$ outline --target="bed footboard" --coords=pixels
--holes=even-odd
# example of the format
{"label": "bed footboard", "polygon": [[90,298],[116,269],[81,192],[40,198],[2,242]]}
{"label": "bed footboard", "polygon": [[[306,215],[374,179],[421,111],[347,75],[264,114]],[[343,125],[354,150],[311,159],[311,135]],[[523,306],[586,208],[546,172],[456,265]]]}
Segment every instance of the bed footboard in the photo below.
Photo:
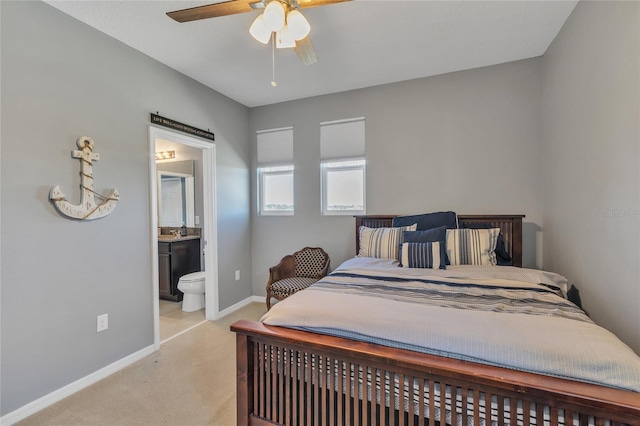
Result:
{"label": "bed footboard", "polygon": [[237,335],[237,425],[244,425],[474,425],[640,425],[640,394],[594,385],[391,348],[345,339],[266,325],[241,319],[230,327]]}

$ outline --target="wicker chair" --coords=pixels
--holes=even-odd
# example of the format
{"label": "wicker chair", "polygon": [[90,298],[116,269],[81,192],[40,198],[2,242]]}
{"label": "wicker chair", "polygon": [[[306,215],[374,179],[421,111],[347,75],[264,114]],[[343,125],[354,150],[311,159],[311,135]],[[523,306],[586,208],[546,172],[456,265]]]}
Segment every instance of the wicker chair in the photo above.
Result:
{"label": "wicker chair", "polygon": [[328,255],[323,249],[315,247],[306,247],[296,252],[283,257],[279,264],[269,269],[270,274],[266,289],[267,293],[266,298],[266,303],[268,310],[271,308],[271,298],[282,300],[298,291],[305,289],[323,277],[326,276],[329,268],[330,260]]}

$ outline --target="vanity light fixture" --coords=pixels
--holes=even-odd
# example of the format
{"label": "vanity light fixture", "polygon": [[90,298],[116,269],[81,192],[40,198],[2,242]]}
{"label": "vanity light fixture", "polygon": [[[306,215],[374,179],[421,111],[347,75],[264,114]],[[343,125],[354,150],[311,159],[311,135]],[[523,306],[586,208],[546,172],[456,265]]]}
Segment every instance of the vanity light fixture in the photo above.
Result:
{"label": "vanity light fixture", "polygon": [[174,159],[175,157],[175,151],[165,151],[161,152],[156,152],[155,155],[155,159],[158,160]]}

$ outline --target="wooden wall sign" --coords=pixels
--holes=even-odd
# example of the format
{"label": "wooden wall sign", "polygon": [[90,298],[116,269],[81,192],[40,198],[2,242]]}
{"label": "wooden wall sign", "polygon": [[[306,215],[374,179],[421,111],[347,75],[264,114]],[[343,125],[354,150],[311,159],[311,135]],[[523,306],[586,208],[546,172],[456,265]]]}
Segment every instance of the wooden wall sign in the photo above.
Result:
{"label": "wooden wall sign", "polygon": [[208,131],[205,131],[176,121],[171,119],[160,116],[156,114],[151,113],[151,123],[159,125],[166,127],[196,136],[214,141],[214,134]]}
{"label": "wooden wall sign", "polygon": [[[70,203],[58,186],[53,187],[50,192],[49,197],[58,211],[63,215],[73,219],[87,220],[100,218],[109,214],[114,210],[119,197],[118,189],[113,189],[106,197],[96,193],[93,189],[92,161],[99,161],[99,154],[93,152],[94,146],[94,142],[90,137],[84,136],[77,139],[77,145],[80,149],[71,152],[73,158],[79,158],[81,165],[81,195],[80,204],[75,205]],[[95,197],[101,200],[100,204],[96,204]]]}

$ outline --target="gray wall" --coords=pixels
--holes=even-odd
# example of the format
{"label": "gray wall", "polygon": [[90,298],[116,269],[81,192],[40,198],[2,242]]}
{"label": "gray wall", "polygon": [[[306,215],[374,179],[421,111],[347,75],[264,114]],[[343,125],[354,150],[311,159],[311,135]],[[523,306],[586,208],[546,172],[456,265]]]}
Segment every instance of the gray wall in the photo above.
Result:
{"label": "gray wall", "polygon": [[[13,2],[1,1],[2,122],[1,195],[2,244],[1,367],[2,387],[1,414],[5,414],[154,343],[151,271],[150,195],[148,133],[150,111],[212,131],[216,134],[220,307],[225,308],[252,295],[250,250],[248,109],[41,2]],[[101,160],[94,164],[95,189],[102,192],[116,187],[122,196],[113,214],[95,221],[72,221],[59,216],[48,201],[49,188],[57,184],[74,203],[79,199],[79,162],[69,156],[77,138],[85,134],[93,138]],[[109,313],[109,330],[96,334],[96,315]],[[233,278],[235,269],[241,269],[243,279],[236,283]]]}
{"label": "gray wall", "polygon": [[640,2],[580,2],[544,56],[543,65],[543,90],[544,132],[542,153],[544,208],[544,267],[564,274],[580,289],[583,305],[597,323],[611,330],[640,354],[640,197],[640,149]]}
{"label": "gray wall", "polygon": [[541,132],[541,59],[535,58],[489,67],[250,109],[250,124],[253,162],[255,167],[257,130],[294,126],[294,185],[295,215],[286,217],[258,216],[255,201],[256,184],[252,186],[252,231],[254,294],[264,295],[269,266],[275,265],[282,256],[307,245],[324,247],[330,255],[333,267],[355,254],[354,220],[351,216],[323,217],[320,213],[320,122],[362,116],[366,117],[367,214],[407,214],[451,209],[460,213],[526,213],[524,260],[526,266],[536,267],[536,233],[542,223],[540,146]]}

